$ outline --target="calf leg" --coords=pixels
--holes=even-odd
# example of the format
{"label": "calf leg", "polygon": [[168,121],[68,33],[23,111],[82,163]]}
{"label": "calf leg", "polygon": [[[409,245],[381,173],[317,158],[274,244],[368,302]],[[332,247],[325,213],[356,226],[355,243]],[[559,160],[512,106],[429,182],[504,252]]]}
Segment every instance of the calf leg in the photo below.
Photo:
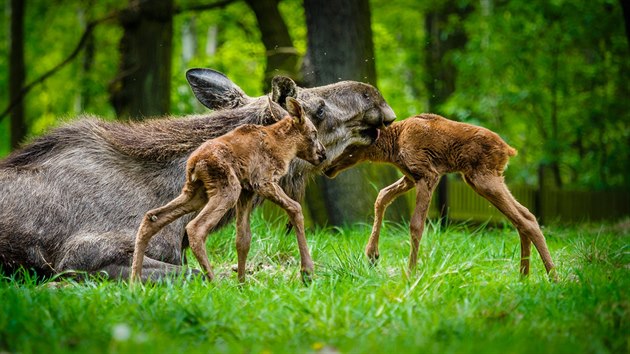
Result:
{"label": "calf leg", "polygon": [[304,220],[300,204],[287,196],[280,186],[275,183],[266,183],[268,184],[261,185],[256,192],[263,197],[268,199],[280,206],[287,212],[291,222],[295,226],[297,241],[301,259],[301,268],[302,278],[305,283],[308,283],[313,272],[313,262],[310,255],[305,237],[304,226]]}
{"label": "calf leg", "polygon": [[208,191],[208,202],[194,219],[186,226],[186,230],[188,237],[191,249],[196,258],[210,280],[214,280],[214,275],[208,259],[206,248],[206,240],[208,232],[214,228],[220,222],[223,215],[236,205],[240,191],[240,185],[231,185],[233,186],[212,191]]}
{"label": "calf leg", "polygon": [[253,205],[253,194],[247,191],[242,191],[237,204],[236,229],[237,233],[236,238],[236,246],[238,258],[237,273],[238,271],[238,278],[240,282],[245,282],[245,273],[247,256],[249,252],[251,243],[251,239],[250,216]]}
{"label": "calf leg", "polygon": [[370,237],[365,249],[365,253],[372,264],[376,263],[379,257],[378,246],[382,222],[387,208],[396,198],[413,188],[413,181],[406,177],[403,177],[391,185],[382,189],[379,193],[374,205],[374,221]]}
{"label": "calf leg", "polygon": [[419,245],[424,229],[425,222],[430,204],[432,195],[440,176],[435,175],[422,178],[416,184],[416,204],[410,223],[410,232],[411,246],[409,258],[408,268],[410,272],[416,268],[419,249]]}
{"label": "calf leg", "polygon": [[488,200],[504,214],[513,224],[517,228],[521,241],[521,262],[520,271],[522,275],[528,275],[529,270],[530,244],[532,241],[541,257],[547,272],[552,279],[556,280],[556,275],[554,269],[554,265],[543,234],[534,215],[526,208],[516,201],[505,184],[502,176],[488,175],[466,175],[465,178],[469,185],[479,194]]}
{"label": "calf leg", "polygon": [[151,210],[146,213],[140,226],[137,232],[133,256],[131,275],[130,280],[131,282],[142,277],[143,258],[148,244],[151,238],[167,225],[184,215],[197,210],[202,207],[205,202],[204,195],[199,187],[190,184],[186,184],[181,194],[169,203],[162,207]]}

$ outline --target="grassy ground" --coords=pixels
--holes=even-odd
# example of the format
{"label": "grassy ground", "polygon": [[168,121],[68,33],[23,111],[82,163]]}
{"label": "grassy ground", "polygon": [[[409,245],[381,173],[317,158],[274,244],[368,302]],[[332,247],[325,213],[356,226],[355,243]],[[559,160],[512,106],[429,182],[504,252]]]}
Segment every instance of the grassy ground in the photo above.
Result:
{"label": "grassy ground", "polygon": [[630,231],[629,222],[604,225],[583,224],[575,227],[548,227],[544,230],[561,278],[560,283],[549,283],[537,253],[533,260],[532,275],[524,281],[518,277],[519,246],[517,233],[510,227],[496,228],[456,225],[443,229],[431,224],[422,241],[419,267],[415,275],[406,276],[404,270],[409,247],[406,226],[386,224],[381,244],[381,260],[377,267],[369,267],[362,254],[370,227],[359,225],[351,228],[318,230],[308,234],[309,243],[316,266],[316,276],[311,286],[305,287],[299,279],[297,247],[293,236],[284,236],[282,227],[266,224],[257,216],[253,224],[254,240],[250,257],[252,272],[244,286],[239,286],[230,268],[236,259],[232,227],[211,236],[208,242],[209,256],[220,278],[214,283],[181,279],[130,290],[125,283],[110,281],[67,282],[38,284],[31,280],[0,279],[0,352],[41,353],[67,352],[152,353],[294,353],[630,353]]}

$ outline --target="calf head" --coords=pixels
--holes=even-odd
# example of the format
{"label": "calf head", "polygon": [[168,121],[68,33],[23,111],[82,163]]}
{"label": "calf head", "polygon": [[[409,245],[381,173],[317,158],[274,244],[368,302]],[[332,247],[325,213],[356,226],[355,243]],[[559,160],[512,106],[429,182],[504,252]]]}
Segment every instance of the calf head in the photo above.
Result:
{"label": "calf head", "polygon": [[[271,99],[286,109],[288,97],[299,99],[301,107],[305,115],[310,118],[317,129],[319,139],[326,149],[329,160],[335,158],[351,145],[368,145],[374,142],[379,134],[379,129],[392,123],[395,119],[395,114],[377,89],[368,84],[351,81],[345,81],[313,88],[302,88],[296,85],[294,81],[287,77],[277,76],[272,81]],[[221,73],[210,69],[190,69],[186,74],[192,90],[200,102],[210,109],[220,109],[233,108],[246,105],[254,105],[267,106],[267,96],[257,97],[249,97],[234,83]],[[323,168],[327,163],[326,161],[317,168]]]}
{"label": "calf head", "polygon": [[293,127],[298,133],[295,137],[297,140],[297,157],[298,157],[316,166],[322,163],[326,158],[326,150],[318,138],[317,130],[312,122],[306,118],[303,108],[297,100],[289,96],[286,101],[287,111],[292,118]]}

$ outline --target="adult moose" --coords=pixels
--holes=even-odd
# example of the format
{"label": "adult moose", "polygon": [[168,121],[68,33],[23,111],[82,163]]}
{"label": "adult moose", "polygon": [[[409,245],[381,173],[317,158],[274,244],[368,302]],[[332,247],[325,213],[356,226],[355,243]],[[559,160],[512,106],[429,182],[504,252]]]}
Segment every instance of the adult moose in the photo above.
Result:
{"label": "adult moose", "polygon": [[[106,122],[92,117],[82,117],[35,139],[0,162],[0,268],[10,273],[21,267],[31,269],[45,277],[69,270],[92,272],[105,272],[111,277],[128,278],[133,254],[135,232],[145,212],[176,197],[184,181],[186,157],[206,140],[222,135],[240,125],[249,123],[268,125],[284,115],[279,112],[270,112],[269,97],[286,109],[286,97],[297,98],[317,128],[319,140],[324,144],[328,156],[333,159],[350,145],[368,145],[376,139],[379,128],[392,122],[396,116],[378,91],[368,84],[348,81],[312,88],[300,88],[288,77],[274,77],[270,96],[250,97],[223,74],[209,69],[192,69],[187,72],[187,78],[197,98],[207,107],[217,110],[209,114],[189,116],[181,119],[170,117],[154,119],[139,123]],[[143,270],[143,278],[156,278],[181,272],[183,249],[188,246],[184,227],[191,218],[186,216],[171,224],[156,235],[147,250]],[[281,186],[292,199],[300,199],[308,176],[319,171],[325,164],[316,167],[297,159],[292,162],[288,173],[281,181]],[[222,220],[216,228],[224,225],[234,217],[233,209]]]}

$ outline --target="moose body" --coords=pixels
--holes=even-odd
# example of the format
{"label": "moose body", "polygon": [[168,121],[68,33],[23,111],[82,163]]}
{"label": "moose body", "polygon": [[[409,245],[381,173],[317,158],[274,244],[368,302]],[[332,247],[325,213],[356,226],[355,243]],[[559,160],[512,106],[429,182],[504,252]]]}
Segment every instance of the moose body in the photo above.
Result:
{"label": "moose body", "polygon": [[365,250],[367,257],[374,263],[379,257],[378,244],[383,216],[388,205],[399,196],[415,187],[416,191],[416,206],[410,222],[411,246],[408,266],[411,271],[416,267],[419,245],[433,191],[442,174],[457,172],[461,173],[467,183],[476,192],[497,207],[517,228],[521,242],[521,260],[520,271],[524,276],[529,273],[531,243],[533,242],[541,257],[548,273],[555,278],[554,266],[545,239],[533,214],[516,200],[509,191],[504,181],[503,173],[510,157],[516,155],[516,150],[503,141],[496,133],[484,128],[454,121],[432,114],[422,114],[395,123],[381,131],[380,135],[374,144],[366,147],[350,147],[332,162],[325,172],[326,176],[333,177],[341,171],[361,161],[377,161],[390,163],[399,168],[404,175],[401,179],[380,191],[374,206],[375,217],[371,235]]}
{"label": "moose body", "polygon": [[220,137],[207,141],[194,151],[187,161],[186,180],[180,195],[164,206],[147,212],[137,233],[132,267],[131,280],[141,278],[144,253],[151,238],[165,226],[184,215],[193,212],[199,213],[186,227],[189,242],[193,253],[209,279],[215,278],[207,256],[205,240],[209,230],[214,229],[226,212],[236,206],[238,277],[242,283],[245,278],[246,259],[250,248],[251,234],[249,219],[254,195],[270,200],[286,210],[295,229],[301,258],[301,270],[305,280],[312,274],[313,264],[306,242],[304,231],[304,220],[300,204],[287,196],[278,183],[279,179],[287,173],[291,160],[298,157],[316,166],[325,160],[325,149],[317,139],[317,132],[310,120],[306,118],[299,103],[294,98],[287,98],[287,109],[290,114],[278,122],[268,126],[252,125],[243,125]]}
{"label": "moose body", "polygon": [[[0,162],[0,268],[7,274],[23,267],[47,276],[70,270],[107,273],[111,277],[129,277],[132,259],[136,229],[146,211],[171,200],[178,195],[184,182],[186,160],[190,153],[205,141],[222,135],[243,124],[273,124],[283,114],[270,112],[268,98],[284,107],[287,97],[297,97],[319,131],[320,140],[333,158],[351,144],[370,144],[376,137],[377,128],[395,120],[393,112],[376,89],[366,84],[348,81],[315,88],[299,88],[287,77],[274,77],[271,95],[254,98],[247,96],[241,89],[220,73],[205,69],[193,69],[186,74],[197,98],[206,106],[218,110],[206,115],[198,115],[175,119],[171,117],[148,120],[140,123],[107,122],[91,117],[83,117],[35,139]],[[188,246],[184,228],[190,218],[184,217],[167,226],[156,235],[147,249],[143,268],[147,276],[158,277],[181,272],[183,249]],[[290,165],[288,174],[279,182],[292,199],[300,199],[308,176],[321,170],[296,158]],[[234,217],[234,210],[229,210],[216,227],[221,227]]]}

